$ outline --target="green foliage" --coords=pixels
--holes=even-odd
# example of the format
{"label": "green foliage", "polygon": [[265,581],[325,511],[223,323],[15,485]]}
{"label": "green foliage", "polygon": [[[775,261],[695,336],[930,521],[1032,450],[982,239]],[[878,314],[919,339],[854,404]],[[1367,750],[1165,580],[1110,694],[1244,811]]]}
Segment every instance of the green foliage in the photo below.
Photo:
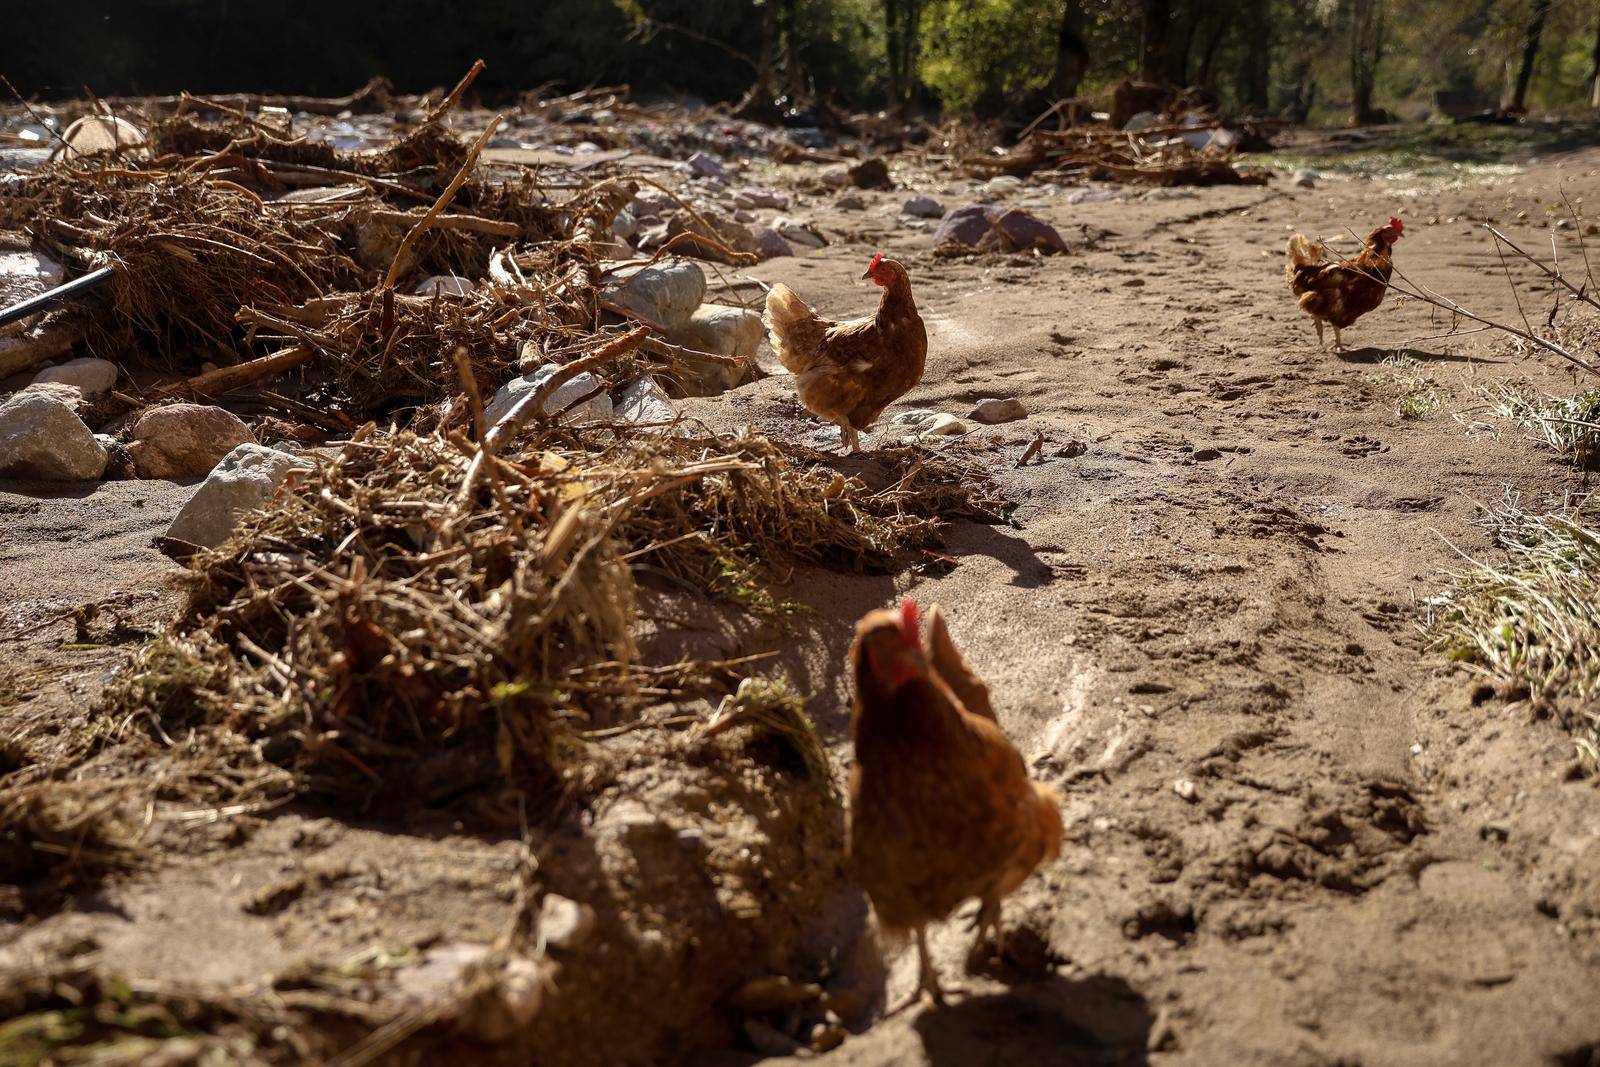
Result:
{"label": "green foliage", "polygon": [[961,111],[1040,88],[1047,83],[1053,69],[1055,37],[1060,15],[1057,5],[1015,0],[940,0],[925,13],[921,70],[924,81],[946,107]]}

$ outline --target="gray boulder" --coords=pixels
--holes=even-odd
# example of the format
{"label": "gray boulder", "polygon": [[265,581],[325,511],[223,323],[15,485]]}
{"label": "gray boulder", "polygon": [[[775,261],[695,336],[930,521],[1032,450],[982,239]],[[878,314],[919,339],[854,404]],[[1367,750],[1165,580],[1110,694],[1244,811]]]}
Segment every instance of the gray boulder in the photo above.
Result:
{"label": "gray boulder", "polygon": [[901,206],[900,213],[904,215],[921,218],[931,218],[940,217],[943,213],[943,207],[933,198],[919,195],[909,199]]}
{"label": "gray boulder", "polygon": [[119,373],[116,365],[106,360],[90,358],[78,358],[56,366],[45,368],[34,376],[32,384],[59,383],[75,387],[85,396],[95,395],[109,390],[115,383]]}
{"label": "gray boulder", "polygon": [[698,265],[686,259],[668,259],[651,266],[630,268],[609,277],[602,291],[601,301],[611,309],[645,321],[651,325],[669,330],[686,322],[703,300],[706,289],[705,275]]}
{"label": "gray boulder", "polygon": [[245,513],[261,508],[271,502],[291,470],[308,465],[296,456],[256,444],[241,444],[227,453],[216,465],[169,525],[167,536],[204,547],[216,547],[224,542]]}
{"label": "gray boulder", "polygon": [[[613,417],[613,406],[610,396],[603,391],[595,392],[603,385],[595,375],[583,372],[563,383],[542,403],[544,414],[554,415],[592,393],[596,395],[564,414],[563,422],[608,421]],[[491,427],[506,416],[523,396],[539,390],[560,368],[559,364],[546,364],[531,372],[513,379],[499,389],[486,407],[484,414],[486,424]]]}
{"label": "gray boulder", "polygon": [[0,405],[0,476],[61,481],[85,481],[97,479],[104,473],[108,453],[70,406],[59,398],[44,392],[22,392]]}
{"label": "gray boulder", "polygon": [[238,416],[219,407],[186,403],[147,408],[132,425],[128,450],[136,471],[144,479],[179,479],[205,476],[238,445],[257,444],[254,435]]}
{"label": "gray boulder", "polygon": [[718,363],[701,363],[693,365],[699,380],[684,382],[686,390],[704,395],[716,395],[739,384],[747,375],[765,333],[761,314],[755,310],[717,305],[705,305],[698,309],[689,321],[668,337],[672,343],[697,351],[741,358],[746,361],[742,367]]}

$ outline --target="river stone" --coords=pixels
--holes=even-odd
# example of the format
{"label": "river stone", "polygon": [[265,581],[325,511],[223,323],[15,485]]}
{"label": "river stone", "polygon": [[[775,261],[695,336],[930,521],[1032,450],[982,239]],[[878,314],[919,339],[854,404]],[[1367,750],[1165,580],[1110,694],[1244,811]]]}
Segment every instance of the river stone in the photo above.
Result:
{"label": "river stone", "polygon": [[56,366],[45,368],[34,376],[32,384],[59,383],[75,387],[86,397],[108,391],[115,383],[119,373],[116,365],[108,361],[94,358],[78,358]]}
{"label": "river stone", "polygon": [[684,381],[686,391],[700,395],[716,395],[736,386],[746,377],[765,333],[761,314],[755,310],[708,304],[699,308],[687,323],[669,335],[669,342],[697,351],[742,358],[747,361],[743,367],[717,363],[694,363],[690,366],[699,379]]}
{"label": "river stone", "polygon": [[793,255],[793,251],[787,240],[774,229],[764,226],[752,227],[751,232],[757,243],[758,253],[763,260]]}
{"label": "river stone", "polygon": [[41,391],[25,391],[0,404],[0,476],[60,481],[85,481],[98,479],[105,470],[107,451],[69,405],[57,397]]}
{"label": "river stone", "polygon": [[632,315],[652,325],[669,330],[684,324],[701,304],[706,290],[706,277],[698,265],[688,259],[674,258],[646,267],[630,268],[609,276],[602,291],[602,301],[612,308]]}
{"label": "river stone", "polygon": [[129,449],[135,468],[141,477],[151,479],[179,479],[205,476],[238,445],[257,443],[254,436],[239,417],[219,407],[187,403],[180,403],[147,409],[132,423]]}
{"label": "river stone", "polygon": [[240,444],[224,455],[169,525],[167,536],[204,547],[216,547],[224,542],[245,513],[262,507],[272,501],[291,469],[308,465],[296,456],[257,444]]}
{"label": "river stone", "polygon": [[943,213],[943,207],[934,198],[919,195],[908,199],[901,207],[900,214],[920,218],[931,218],[940,217]]}
{"label": "river stone", "polygon": [[967,417],[982,423],[993,424],[1009,422],[1025,418],[1028,414],[1028,410],[1021,400],[1014,398],[999,399],[995,398],[984,398],[977,402]]}
{"label": "river stone", "polygon": [[618,392],[614,404],[614,414],[617,421],[635,424],[648,423],[668,423],[678,418],[679,412],[665,390],[653,377],[647,375],[634,380]]}
{"label": "river stone", "polygon": [[[485,409],[485,422],[492,427],[508,414],[522,397],[539,389],[561,368],[559,364],[546,364],[533,371],[513,379],[499,389]],[[565,382],[543,401],[543,411],[547,414],[556,414],[599,388],[602,383],[594,375],[584,372]],[[563,421],[609,421],[613,415],[613,405],[609,395],[601,391],[563,416]]]}

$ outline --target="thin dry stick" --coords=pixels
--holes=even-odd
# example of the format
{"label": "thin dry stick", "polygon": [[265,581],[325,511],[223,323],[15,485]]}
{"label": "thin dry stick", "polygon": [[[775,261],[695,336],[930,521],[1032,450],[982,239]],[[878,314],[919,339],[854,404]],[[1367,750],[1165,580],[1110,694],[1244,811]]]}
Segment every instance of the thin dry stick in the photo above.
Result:
{"label": "thin dry stick", "polygon": [[1558,270],[1553,270],[1518,246],[1492,225],[1484,223],[1484,227],[1500,242],[1509,247],[1512,251],[1537,267],[1549,277],[1568,289],[1576,297],[1600,310],[1600,301],[1588,294],[1581,288],[1575,286]]}
{"label": "thin dry stick", "polygon": [[442,102],[427,117],[426,122],[431,123],[437,121],[456,106],[467,89],[475,79],[485,68],[485,63],[480,57]]}
{"label": "thin dry stick", "polygon": [[417,239],[429,228],[457,193],[475,166],[479,155],[504,118],[497,114],[470,149],[467,157],[447,188],[443,191],[429,210],[404,238],[392,262],[383,284],[383,289],[392,290],[399,276],[403,271],[407,255]]}

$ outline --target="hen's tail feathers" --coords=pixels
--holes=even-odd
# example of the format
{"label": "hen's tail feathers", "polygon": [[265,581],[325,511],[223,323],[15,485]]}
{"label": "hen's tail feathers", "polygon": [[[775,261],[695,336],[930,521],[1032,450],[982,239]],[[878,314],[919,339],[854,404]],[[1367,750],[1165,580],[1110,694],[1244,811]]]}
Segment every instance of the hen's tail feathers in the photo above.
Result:
{"label": "hen's tail feathers", "polygon": [[936,604],[929,609],[929,627],[928,656],[932,667],[968,711],[993,721],[997,721],[987,685],[972,671],[956,648],[949,634],[942,608]]}
{"label": "hen's tail feathers", "polygon": [[1289,240],[1287,248],[1286,279],[1292,291],[1298,294],[1302,293],[1306,284],[1304,276],[1314,272],[1307,268],[1318,268],[1327,262],[1326,248],[1322,243],[1302,234],[1295,234]]}
{"label": "hen's tail feathers", "polygon": [[796,374],[803,372],[809,365],[819,349],[826,329],[813,310],[790,288],[780,283],[773,286],[767,295],[765,321],[769,334],[769,341],[784,367]]}
{"label": "hen's tail feathers", "polygon": [[1036,809],[1039,830],[1046,844],[1045,861],[1052,861],[1059,857],[1063,826],[1060,810],[1062,795],[1055,789],[1042,783],[1033,783],[1038,802]]}

